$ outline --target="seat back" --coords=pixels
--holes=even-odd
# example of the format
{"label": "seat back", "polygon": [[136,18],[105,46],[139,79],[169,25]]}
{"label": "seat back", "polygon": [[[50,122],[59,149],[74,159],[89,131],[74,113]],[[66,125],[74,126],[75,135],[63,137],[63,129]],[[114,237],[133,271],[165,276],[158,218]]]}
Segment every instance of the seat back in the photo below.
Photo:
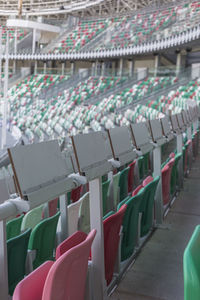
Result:
{"label": "seat back", "polygon": [[108,192],[110,184],[110,180],[108,180],[102,183],[102,193],[103,209],[103,216],[106,215],[109,206],[107,202],[108,202]]}
{"label": "seat back", "polygon": [[113,176],[113,205],[115,209],[116,209],[119,202],[119,184],[120,172],[119,172],[114,175]]}
{"label": "seat back", "polygon": [[81,196],[82,189],[83,189],[82,185],[79,186],[71,191],[71,200],[73,203],[79,200]]}
{"label": "seat back", "polygon": [[105,269],[105,278],[108,286],[111,281],[113,276],[114,269],[114,267],[116,260],[118,251],[120,235],[120,229],[123,221],[123,217],[126,210],[126,204],[124,204],[119,210],[119,211],[114,214],[113,214],[103,221],[104,231],[104,249]]}
{"label": "seat back", "polygon": [[184,285],[184,300],[196,300],[200,299],[200,257],[199,253],[200,245],[200,225],[198,225],[195,229],[191,238],[184,252],[183,263]]}
{"label": "seat back", "polygon": [[127,206],[123,220],[123,237],[121,247],[121,261],[123,261],[127,259],[133,254],[134,250],[135,247],[137,243],[138,231],[138,227],[139,211],[141,203],[143,199],[144,193],[144,189],[141,189],[136,195],[132,197],[127,200],[123,201],[118,205],[118,210],[123,205],[121,204],[126,204]]}
{"label": "seat back", "polygon": [[141,229],[141,235],[142,237],[147,234],[152,226],[153,220],[153,211],[154,201],[156,190],[159,180],[159,176],[156,176],[153,181],[148,184],[144,187],[144,192],[143,197],[140,208],[140,212],[142,212]]}
{"label": "seat back", "polygon": [[129,169],[130,167],[128,174],[128,193],[131,193],[133,189],[134,183],[134,172],[136,161],[134,161],[130,164],[129,165]]}
{"label": "seat back", "polygon": [[174,158],[175,160],[172,168],[171,175],[170,187],[170,191],[171,195],[174,195],[175,191],[176,193],[176,188],[178,180],[178,171],[177,166],[178,168],[178,163],[182,155],[183,154],[180,153],[176,154]]}
{"label": "seat back", "polygon": [[128,194],[128,177],[129,167],[128,167],[124,169],[123,169],[120,174],[119,182],[120,194],[120,198],[119,200],[120,202],[126,198]]}
{"label": "seat back", "polygon": [[79,230],[84,231],[82,232],[89,233],[90,231],[90,211],[89,196],[89,192],[88,192],[82,196],[82,200],[79,211]]}
{"label": "seat back", "polygon": [[78,230],[78,226],[79,212],[82,201],[84,196],[77,201],[73,203],[68,206],[68,234],[71,235]]}
{"label": "seat back", "polygon": [[41,205],[31,210],[27,213],[26,214],[23,219],[22,222],[21,226],[21,230],[25,230],[25,229],[29,228],[33,229],[42,219],[42,213],[44,206],[45,205]]}
{"label": "seat back", "polygon": [[16,285],[20,281],[24,278],[25,274],[25,264],[27,253],[28,244],[29,238],[31,231],[31,229],[29,229],[17,236],[8,240],[7,243],[8,264],[8,276],[9,294],[12,295]]}
{"label": "seat back", "polygon": [[162,170],[162,188],[163,200],[163,204],[166,205],[169,203],[170,199],[170,185],[172,169],[174,164],[175,160],[176,159],[172,158],[170,160],[165,166]]}
{"label": "seat back", "polygon": [[58,202],[58,198],[57,198],[55,199],[54,199],[48,202],[49,216],[50,217],[56,214],[57,212]]}
{"label": "seat back", "polygon": [[96,234],[96,230],[92,230],[88,235],[86,239],[66,252],[58,258],[51,268],[47,276],[44,287],[43,291],[42,300],[60,300],[77,299],[82,300],[84,299],[86,278],[87,276],[88,260],[92,243]]}
{"label": "seat back", "polygon": [[21,224],[24,216],[22,213],[22,215],[7,222],[6,224],[6,228],[7,240],[12,238],[20,234],[21,232]]}
{"label": "seat back", "polygon": [[57,212],[54,216],[47,218],[43,220],[32,230],[29,242],[28,248],[31,250],[36,250],[36,257],[34,261],[33,262],[33,267],[34,269],[38,267],[40,265],[47,260],[52,260],[53,258],[53,250],[55,245],[55,241],[57,225],[60,213],[61,212]]}
{"label": "seat back", "polygon": [[79,244],[85,240],[87,236],[87,234],[81,231],[77,231],[71,235],[61,243],[60,243],[56,249],[56,260],[67,251],[73,247]]}

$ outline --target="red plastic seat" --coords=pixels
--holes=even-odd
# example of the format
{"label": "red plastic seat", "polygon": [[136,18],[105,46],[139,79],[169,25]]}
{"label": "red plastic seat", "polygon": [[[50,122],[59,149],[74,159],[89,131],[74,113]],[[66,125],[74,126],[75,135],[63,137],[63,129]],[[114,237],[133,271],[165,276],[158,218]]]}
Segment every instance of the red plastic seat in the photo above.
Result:
{"label": "red plastic seat", "polygon": [[73,203],[79,200],[81,196],[82,189],[82,185],[80,186],[79,186],[71,191],[71,199]]}
{"label": "red plastic seat", "polygon": [[138,186],[132,193],[132,197],[138,194],[138,193],[143,187],[142,183],[141,185]]}
{"label": "red plastic seat", "polygon": [[170,186],[171,176],[172,168],[174,164],[175,160],[173,157],[164,167],[162,170],[162,186],[163,204],[165,205],[169,203],[170,199]]}
{"label": "red plastic seat", "polygon": [[128,193],[132,192],[134,184],[134,170],[136,162],[137,161],[133,161],[129,166],[130,167],[128,175]]}
{"label": "red plastic seat", "polygon": [[84,300],[86,276],[87,276],[88,260],[92,243],[96,234],[96,230],[92,230],[84,240],[80,239],[80,244],[78,240],[74,247],[70,241],[72,248],[68,247],[69,249],[61,256],[55,262],[49,261],[46,262],[34,271],[19,283],[14,291],[13,300],[69,300],[67,299],[74,300]]}
{"label": "red plastic seat", "polygon": [[125,203],[120,209],[119,211],[105,219],[103,223],[104,227],[104,249],[105,269],[105,278],[108,286],[111,281],[113,276],[114,268],[117,257],[118,250],[120,237],[120,229],[123,221],[123,217],[126,210],[127,206]]}
{"label": "red plastic seat", "polygon": [[153,181],[153,177],[151,176],[149,176],[143,180],[142,186],[144,187],[149,184],[149,183]]}

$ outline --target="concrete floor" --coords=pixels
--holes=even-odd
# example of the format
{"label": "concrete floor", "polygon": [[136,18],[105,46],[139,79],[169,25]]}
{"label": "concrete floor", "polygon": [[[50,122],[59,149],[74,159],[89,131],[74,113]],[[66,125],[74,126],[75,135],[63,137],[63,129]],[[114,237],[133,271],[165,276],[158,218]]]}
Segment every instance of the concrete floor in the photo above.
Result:
{"label": "concrete floor", "polygon": [[183,281],[183,275],[182,262],[184,250],[189,240],[196,225],[200,223],[200,155],[193,164],[192,169],[187,179],[184,179],[184,187],[179,194],[173,206],[164,221],[163,228],[157,229],[153,235],[143,248],[135,263],[125,275],[118,287],[109,299],[116,300],[184,300]]}

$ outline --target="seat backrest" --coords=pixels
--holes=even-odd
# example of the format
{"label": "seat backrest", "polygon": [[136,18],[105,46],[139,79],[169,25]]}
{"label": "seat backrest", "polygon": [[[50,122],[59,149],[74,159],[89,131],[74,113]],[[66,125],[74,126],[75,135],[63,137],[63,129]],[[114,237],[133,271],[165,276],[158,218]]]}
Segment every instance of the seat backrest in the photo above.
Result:
{"label": "seat backrest", "polygon": [[24,216],[22,213],[22,215],[7,222],[6,224],[6,228],[7,240],[12,238],[20,234],[21,232],[21,224]]}
{"label": "seat backrest", "polygon": [[133,192],[132,193],[132,197],[138,194],[138,193],[143,187],[142,183],[141,185],[137,186]]}
{"label": "seat backrest", "polygon": [[43,290],[47,275],[50,269],[54,263],[53,261],[47,261],[44,263],[39,267],[28,275],[18,283],[14,291],[14,293],[12,299],[15,300],[29,300],[42,299],[42,296]]}
{"label": "seat backrest", "polygon": [[141,189],[136,195],[132,197],[127,200],[121,202],[118,206],[118,211],[121,207],[122,203],[127,205],[127,208],[124,215],[123,220],[123,237],[121,247],[121,261],[123,261],[129,258],[133,253],[135,247],[137,243],[138,233],[138,225],[139,211],[141,203],[143,199],[144,193],[144,189]]}
{"label": "seat backrest", "polygon": [[25,229],[29,228],[33,229],[42,219],[42,213],[44,206],[45,205],[41,205],[31,210],[27,213],[26,214],[23,219],[22,222],[21,226],[21,230],[25,230]]}
{"label": "seat backrest", "polygon": [[29,229],[17,236],[8,240],[7,243],[8,264],[8,276],[9,294],[12,295],[15,288],[18,282],[22,280],[25,275],[25,264],[27,253],[28,244],[29,238],[31,231],[31,229]]}
{"label": "seat backrest", "polygon": [[118,204],[119,200],[119,184],[120,172],[119,172],[114,175],[113,176],[113,204],[114,208],[116,208]]}
{"label": "seat backrest", "polygon": [[134,183],[134,172],[136,161],[134,161],[130,164],[129,165],[129,169],[130,167],[128,174],[128,193],[131,193],[133,189]]}
{"label": "seat backrest", "polygon": [[149,184],[149,183],[153,181],[153,177],[152,176],[148,176],[148,177],[144,179],[142,184],[143,186],[144,187]]}
{"label": "seat backrest", "polygon": [[58,198],[54,199],[48,202],[49,213],[49,217],[50,217],[56,214],[57,212],[58,202]]}
{"label": "seat backrest", "polygon": [[87,193],[83,195],[82,200],[79,211],[79,224],[78,229],[86,233],[89,233],[90,231],[90,209],[89,196],[89,192],[87,192]]}
{"label": "seat backrest", "polygon": [[174,158],[175,160],[172,168],[171,175],[170,187],[170,191],[173,196],[174,192],[175,194],[176,188],[178,177],[178,171],[177,169],[178,163],[182,155],[181,153],[177,153]]}
{"label": "seat backrest", "polygon": [[120,192],[120,198],[119,200],[120,202],[127,197],[128,193],[128,177],[129,167],[128,167],[124,169],[123,169],[120,174],[119,182]]}
{"label": "seat backrest", "polygon": [[184,300],[198,300],[200,297],[200,257],[199,253],[200,245],[200,225],[198,225],[195,229],[191,238],[184,252],[183,262],[184,284]]}
{"label": "seat backrest", "polygon": [[162,188],[163,204],[165,205],[169,203],[170,197],[170,184],[169,186],[170,180],[169,182],[170,174],[170,169],[167,163],[162,169],[161,174],[162,172]]}
{"label": "seat backrest", "polygon": [[153,218],[153,208],[155,195],[157,187],[159,180],[159,176],[158,176],[154,178],[154,180],[144,187],[144,194],[142,202],[140,208],[140,212],[142,212],[141,229],[141,236],[143,236],[147,234],[152,226]]}
{"label": "seat backrest", "polygon": [[96,230],[92,230],[88,235],[86,239],[66,252],[58,258],[51,268],[47,276],[44,287],[43,291],[42,300],[62,300],[75,299],[82,300],[84,299],[86,278],[87,276],[88,260],[92,243],[96,234]]}
{"label": "seat backrest", "polygon": [[108,180],[102,183],[102,194],[103,210],[103,216],[107,213],[108,209],[108,192],[110,184],[110,180]]}
{"label": "seat backrest", "polygon": [[71,200],[73,203],[79,200],[81,196],[82,189],[83,189],[82,185],[79,186],[71,191]]}
{"label": "seat backrest", "polygon": [[60,212],[57,212],[54,216],[47,218],[43,220],[32,230],[29,242],[28,248],[31,250],[36,250],[36,257],[34,261],[33,262],[33,267],[34,269],[38,267],[40,265],[47,260],[52,260],[53,258],[53,250],[55,245],[55,241],[57,225],[60,214]]}
{"label": "seat backrest", "polygon": [[120,229],[123,221],[123,217],[126,210],[126,204],[124,204],[120,209],[120,210],[103,221],[104,231],[104,249],[105,269],[105,276],[107,283],[108,286],[111,281],[113,276],[114,269],[114,267],[116,260],[118,251],[120,235]]}
{"label": "seat backrest", "polygon": [[56,251],[56,260],[67,251],[73,247],[79,244],[85,240],[87,236],[87,234],[81,231],[77,231],[71,235],[61,243],[57,246]]}
{"label": "seat backrest", "polygon": [[79,212],[82,201],[84,196],[77,201],[69,205],[68,206],[68,234],[71,235],[78,230],[78,226]]}

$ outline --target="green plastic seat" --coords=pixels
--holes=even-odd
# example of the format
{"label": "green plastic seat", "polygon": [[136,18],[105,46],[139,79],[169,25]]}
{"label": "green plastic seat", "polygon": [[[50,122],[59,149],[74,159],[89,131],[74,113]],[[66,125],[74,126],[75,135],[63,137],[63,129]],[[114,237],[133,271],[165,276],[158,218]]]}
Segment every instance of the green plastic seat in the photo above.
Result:
{"label": "green plastic seat", "polygon": [[17,236],[21,233],[21,226],[22,220],[24,216],[23,213],[22,215],[7,222],[6,224],[6,228],[7,240],[8,240]]}
{"label": "green plastic seat", "polygon": [[8,240],[7,243],[8,266],[8,278],[9,294],[12,295],[17,284],[20,281],[24,278],[25,274],[25,265],[27,253],[28,244],[31,231],[31,229],[29,229],[17,236]]}
{"label": "green plastic seat", "polygon": [[89,192],[86,193],[86,194],[82,196],[82,202],[80,206],[79,215],[79,230],[80,230],[88,234],[90,231],[90,209],[89,196]]}
{"label": "green plastic seat", "polygon": [[153,211],[154,201],[156,190],[159,180],[159,176],[156,176],[153,181],[146,185],[144,188],[143,198],[140,207],[140,212],[142,213],[141,226],[141,237],[145,236],[148,233],[152,226],[153,220]]}
{"label": "green plastic seat", "polygon": [[36,256],[33,262],[33,267],[34,269],[41,265],[41,264],[47,260],[52,260],[54,259],[53,255],[53,251],[55,246],[55,242],[57,225],[60,214],[58,211],[55,215],[49,218],[43,220],[38,224],[35,226],[31,233],[30,240],[29,239],[28,249],[31,250],[36,250]]}
{"label": "green plastic seat", "polygon": [[189,242],[186,248],[185,249],[183,259],[183,265],[184,285],[184,300],[199,300],[200,298],[200,225],[197,225],[195,229]]}
{"label": "green plastic seat", "polygon": [[138,165],[139,175],[140,181],[143,177],[144,179],[144,157],[142,156],[138,158]]}
{"label": "green plastic seat", "polygon": [[113,189],[113,208],[116,209],[119,202],[119,184],[120,172],[119,172],[114,175],[113,176],[113,183],[112,181]]}
{"label": "green plastic seat", "polygon": [[121,261],[123,261],[127,259],[133,254],[135,247],[137,243],[138,231],[138,223],[140,207],[144,196],[144,189],[141,189],[136,196],[132,197],[130,197],[121,202],[118,206],[118,211],[122,205],[126,203],[127,207],[123,220],[123,237],[121,247]]}
{"label": "green plastic seat", "polygon": [[126,198],[128,194],[128,177],[129,167],[128,167],[124,169],[123,169],[120,174],[119,182],[120,194],[119,200],[120,202]]}
{"label": "green plastic seat", "polygon": [[110,182],[110,180],[106,180],[108,181],[103,182],[102,187],[102,193],[103,209],[103,216],[106,215],[106,214],[108,210],[107,200],[108,198],[108,193]]}
{"label": "green plastic seat", "polygon": [[175,161],[172,169],[171,176],[170,187],[170,191],[171,195],[174,195],[176,191],[176,188],[178,180],[178,163],[181,158],[182,154],[180,153],[179,153],[175,155]]}
{"label": "green plastic seat", "polygon": [[29,228],[33,229],[42,219],[42,212],[44,208],[44,205],[41,205],[29,211],[24,217],[22,221],[21,228],[22,231],[28,228]]}

